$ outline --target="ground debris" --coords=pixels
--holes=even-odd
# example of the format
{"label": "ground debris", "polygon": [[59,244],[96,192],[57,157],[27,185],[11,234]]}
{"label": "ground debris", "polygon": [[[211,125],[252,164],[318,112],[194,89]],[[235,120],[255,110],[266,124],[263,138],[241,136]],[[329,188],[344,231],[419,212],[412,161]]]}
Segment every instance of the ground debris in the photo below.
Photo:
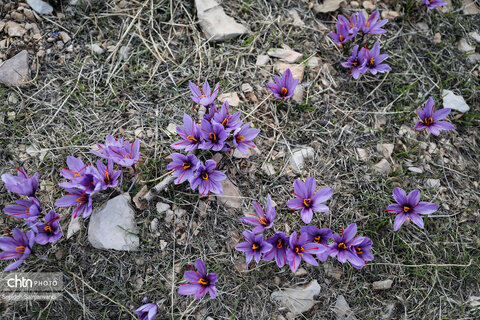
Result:
{"label": "ground debris", "polygon": [[337,320],[355,320],[357,319],[350,308],[343,295],[339,295],[337,298],[335,305],[333,309],[337,317]]}
{"label": "ground debris", "polygon": [[279,303],[283,306],[287,308],[294,314],[300,314],[307,311],[315,305],[316,301],[315,302],[314,297],[320,293],[320,286],[316,280],[313,280],[305,287],[286,288],[278,291],[274,291],[271,295],[272,300]]}

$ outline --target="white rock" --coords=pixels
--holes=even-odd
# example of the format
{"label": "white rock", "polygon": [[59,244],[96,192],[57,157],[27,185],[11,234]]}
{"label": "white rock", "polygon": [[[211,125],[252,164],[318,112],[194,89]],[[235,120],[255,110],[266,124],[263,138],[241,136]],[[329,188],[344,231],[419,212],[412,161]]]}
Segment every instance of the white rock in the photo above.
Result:
{"label": "white rock", "polygon": [[361,160],[366,162],[367,161],[369,156],[368,154],[368,150],[361,148],[356,148],[357,153],[358,155]]}
{"label": "white rock", "polygon": [[104,53],[104,49],[102,48],[97,44],[90,44],[92,45],[87,45],[87,47],[89,47],[93,53],[100,55]]}
{"label": "white rock", "polygon": [[26,1],[30,7],[38,13],[41,14],[51,14],[53,11],[53,7],[47,3],[43,1],[39,0],[26,0]]}
{"label": "white rock", "polygon": [[166,203],[158,202],[157,201],[156,208],[156,209],[159,214],[164,212],[170,209],[170,205]]}
{"label": "white rock", "polygon": [[471,109],[470,108],[466,103],[463,97],[459,95],[455,95],[452,91],[448,90],[442,90],[443,102],[444,109],[445,108],[449,108],[463,113],[467,112]]}
{"label": "white rock", "polygon": [[229,93],[224,93],[219,95],[218,98],[222,103],[226,101],[227,100],[230,106],[237,106],[240,104],[240,100],[238,94],[235,92],[227,92]]}
{"label": "white rock", "polygon": [[337,298],[335,305],[333,309],[336,315],[338,320],[355,320],[357,319],[354,314],[352,310],[350,308],[343,295],[339,295]]}
{"label": "white rock", "polygon": [[233,208],[241,208],[242,204],[242,196],[238,188],[231,182],[229,178],[224,179],[226,180],[221,181],[221,184],[223,188],[223,190],[222,194],[218,194],[216,195],[217,201],[218,202],[228,207]]}
{"label": "white rock", "polygon": [[376,290],[386,290],[391,288],[393,281],[389,279],[386,280],[373,282],[373,289]]}
{"label": "white rock", "polygon": [[259,55],[257,56],[256,65],[258,66],[262,66],[266,65],[270,60],[270,57],[267,55]]}
{"label": "white rock", "polygon": [[69,239],[71,237],[81,229],[80,220],[80,218],[74,219],[72,217],[68,227],[67,234],[67,239]]}
{"label": "white rock", "polygon": [[266,162],[262,165],[261,169],[269,176],[273,176],[275,174],[275,170],[272,164]]}
{"label": "white rock", "polygon": [[310,68],[317,68],[320,64],[321,59],[318,57],[314,57],[316,56],[312,57],[308,60],[307,65]]}
{"label": "white rock", "polygon": [[374,165],[374,169],[378,172],[387,175],[391,172],[391,167],[389,163],[386,159],[383,159],[378,162],[378,163]]}
{"label": "white rock", "polygon": [[159,221],[158,218],[155,218],[151,221],[150,226],[150,230],[151,232],[155,232],[157,230]]}
{"label": "white rock", "polygon": [[199,23],[207,39],[211,41],[221,41],[233,38],[243,34],[247,32],[247,28],[241,24],[236,22],[234,19],[226,14],[223,9],[216,1],[210,0],[207,1],[203,0],[195,0],[197,11],[197,15],[199,19]]}
{"label": "white rock", "polygon": [[324,0],[324,1],[321,5],[317,4],[316,3],[313,7],[314,12],[317,13],[326,13],[335,11],[340,8],[340,3],[344,0]]}
{"label": "white rock", "polygon": [[466,15],[475,15],[480,13],[480,8],[475,4],[474,0],[463,0],[463,7],[462,5],[463,13]]}
{"label": "white rock", "polygon": [[304,148],[298,149],[293,151],[290,160],[290,164],[292,168],[292,170],[298,173],[300,173],[304,167],[305,160],[313,158],[315,153],[313,148],[311,147],[306,147]]}
{"label": "white rock", "polygon": [[467,57],[467,61],[473,64],[480,63],[480,54],[478,53],[472,53],[474,54],[469,54]]}
{"label": "white rock", "polygon": [[382,18],[387,19],[394,19],[400,16],[401,14],[401,13],[397,11],[385,10],[387,11],[383,11],[381,15],[382,15]]}
{"label": "white rock", "polygon": [[239,159],[246,159],[253,155],[260,155],[261,153],[258,148],[249,148],[247,149],[248,153],[246,154],[241,153],[237,148],[236,148],[234,152],[233,153],[233,157]]}
{"label": "white rock", "polygon": [[391,155],[394,149],[394,145],[392,144],[377,144],[377,146],[376,147],[378,152],[383,155],[384,158],[389,158]]}
{"label": "white rock", "polygon": [[419,173],[420,174],[424,172],[425,171],[421,168],[417,167],[409,167],[408,170],[415,173]]}
{"label": "white rock", "polygon": [[470,32],[469,35],[469,36],[477,42],[480,43],[480,34],[476,31],[472,31],[474,32]]}
{"label": "white rock", "polygon": [[31,145],[26,148],[26,153],[32,157],[39,157],[39,161],[43,161],[49,149],[43,148],[38,148],[35,146]]}
{"label": "white rock", "polygon": [[307,275],[308,274],[307,270],[306,270],[303,268],[299,268],[293,275],[297,277],[302,277]]}
{"label": "white rock", "polygon": [[457,48],[462,52],[471,52],[475,50],[475,48],[471,46],[465,38],[462,38],[458,43]]}
{"label": "white rock", "polygon": [[121,46],[119,50],[119,57],[123,60],[128,60],[128,59],[130,55],[130,50],[131,50],[130,46]]}
{"label": "white rock", "polygon": [[293,24],[296,26],[302,27],[306,25],[305,24],[300,17],[298,13],[295,9],[290,9],[288,12],[288,13],[293,20]]}
{"label": "white rock", "polygon": [[314,296],[318,295],[320,292],[320,286],[317,281],[318,280],[313,280],[305,287],[288,288],[278,291],[274,291],[271,295],[271,300],[279,303],[283,306],[289,309],[294,315],[303,313],[307,311],[312,308],[315,304]]}
{"label": "white rock", "polygon": [[103,206],[99,209],[94,211],[90,218],[88,233],[88,239],[92,246],[99,249],[112,249],[124,251],[128,251],[137,250],[139,246],[139,238],[135,234],[139,232],[134,219],[135,213],[131,206],[131,200],[129,194],[125,193],[110,200]]}
{"label": "white rock", "polygon": [[368,0],[363,2],[363,7],[368,10],[374,10],[376,7],[374,3],[370,1],[369,2]]}
{"label": "white rock", "polygon": [[301,83],[304,75],[305,67],[303,64],[291,64],[279,61],[275,64],[275,68],[279,73],[283,74],[284,70],[290,69],[292,73],[293,79],[300,79],[299,83]]}
{"label": "white rock", "polygon": [[284,49],[280,48],[271,48],[273,49],[269,49],[267,53],[269,56],[278,58],[284,61],[289,63],[293,63],[297,62],[301,59],[303,55],[300,53],[293,50]]}
{"label": "white rock", "polygon": [[296,103],[300,103],[303,102],[304,92],[305,91],[304,86],[300,84],[301,85],[297,85],[294,90],[294,94],[292,98],[292,100],[296,102]]}
{"label": "white rock", "polygon": [[19,24],[13,21],[8,21],[5,26],[6,31],[7,31],[9,36],[12,37],[22,37],[27,31],[26,29]]}
{"label": "white rock", "polygon": [[441,34],[437,32],[438,33],[435,33],[434,37],[433,42],[437,44],[441,42]]}
{"label": "white rock", "polygon": [[434,188],[440,187],[440,180],[438,179],[427,179],[426,182],[427,186]]}
{"label": "white rock", "polygon": [[63,42],[65,44],[71,40],[71,37],[68,35],[69,34],[63,31],[62,31],[60,32],[59,33],[59,37],[60,35],[61,39]]}
{"label": "white rock", "polygon": [[3,63],[0,67],[0,83],[1,83],[8,87],[13,86],[21,86],[25,84],[29,79],[28,53],[25,49]]}
{"label": "white rock", "polygon": [[243,83],[241,87],[242,92],[246,93],[251,92],[253,92],[253,88],[250,84],[246,83]]}

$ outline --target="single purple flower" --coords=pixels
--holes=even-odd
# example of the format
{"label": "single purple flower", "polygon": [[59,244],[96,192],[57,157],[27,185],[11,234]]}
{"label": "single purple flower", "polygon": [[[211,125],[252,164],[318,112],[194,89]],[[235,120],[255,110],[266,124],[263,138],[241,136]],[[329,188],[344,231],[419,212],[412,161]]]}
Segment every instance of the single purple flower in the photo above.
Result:
{"label": "single purple flower", "polygon": [[358,269],[362,269],[364,265],[368,268],[367,261],[373,261],[374,257],[372,253],[370,252],[373,244],[371,239],[367,237],[357,237],[352,244],[352,247],[354,251],[359,258],[363,260],[363,264],[359,265],[352,264],[352,266]]}
{"label": "single purple flower", "polygon": [[[137,320],[153,320],[158,312],[158,308],[157,304],[153,303],[147,303],[135,310],[135,314],[139,315],[139,319]],[[145,299],[141,301],[144,303],[147,302]]]}
{"label": "single purple flower", "polygon": [[60,169],[60,174],[64,177],[69,180],[73,180],[77,178],[81,178],[85,172],[86,168],[90,165],[89,164],[85,165],[84,164],[80,157],[77,158],[72,156],[67,156],[67,164],[68,168],[64,167],[61,171]]}
{"label": "single purple flower", "polygon": [[354,79],[358,79],[361,74],[365,73],[367,69],[366,66],[367,61],[364,57],[364,55],[360,55],[358,52],[359,45],[355,45],[353,48],[352,55],[348,58],[347,62],[342,63],[342,66],[347,68],[351,68],[351,72]]}
{"label": "single purple flower", "polygon": [[301,234],[299,237],[296,231],[290,235],[289,242],[290,247],[287,250],[287,261],[291,268],[291,272],[296,272],[302,260],[306,261],[305,262],[314,266],[318,266],[318,263],[312,255],[313,254],[321,254],[325,251],[327,251],[326,247],[320,244],[312,242],[308,242],[307,240],[309,236],[306,234]]}
{"label": "single purple flower", "polygon": [[273,246],[268,242],[263,240],[263,236],[260,234],[256,235],[252,231],[245,230],[242,234],[247,241],[239,243],[235,248],[236,250],[241,251],[246,253],[246,266],[252,261],[253,257],[254,259],[253,267],[256,261],[257,265],[260,260],[262,252],[263,254],[271,250]]}
{"label": "single purple flower", "polygon": [[191,151],[199,147],[202,142],[202,139],[200,127],[195,123],[189,115],[184,114],[183,119],[184,127],[178,126],[176,128],[176,133],[183,139],[176,142],[170,146],[174,149],[185,149],[186,152]]}
{"label": "single purple flower", "polygon": [[17,176],[9,174],[3,174],[1,177],[5,185],[6,189],[12,192],[16,193],[20,195],[24,195],[29,197],[34,195],[38,188],[39,184],[39,175],[37,171],[32,177],[28,176],[24,168],[20,167],[21,168],[17,168]]}
{"label": "single purple flower", "polygon": [[286,99],[290,98],[294,95],[294,91],[297,85],[298,85],[299,79],[293,79],[292,73],[290,69],[286,69],[281,78],[277,76],[274,77],[275,83],[270,83],[272,82],[267,83],[267,86],[271,91],[275,97],[282,99],[282,103]]}
{"label": "single purple flower", "polygon": [[267,229],[271,228],[273,226],[273,222],[275,218],[276,214],[275,208],[272,205],[270,195],[268,195],[265,213],[257,201],[253,201],[252,204],[256,213],[256,216],[251,216],[239,218],[241,222],[249,224],[256,227],[251,231],[254,233],[260,233]]}
{"label": "single purple flower", "polygon": [[92,211],[92,199],[90,194],[84,192],[84,191],[72,188],[67,189],[68,194],[56,201],[55,206],[62,207],[67,207],[76,206],[72,213],[73,219],[76,219],[78,215],[83,214],[84,218],[88,217]]}
{"label": "single purple flower", "polygon": [[233,144],[240,152],[244,154],[248,154],[247,148],[256,148],[256,145],[251,141],[259,134],[260,130],[255,128],[250,128],[250,121],[239,128],[234,131],[233,136]]}
{"label": "single purple flower", "polygon": [[340,47],[344,46],[342,45],[351,39],[352,39],[354,35],[350,34],[350,27],[342,23],[342,21],[337,21],[336,28],[336,32],[330,32],[329,35],[331,37],[335,44],[339,45]]}
{"label": "single purple flower", "polygon": [[[321,245],[327,248],[328,242],[332,237],[332,231],[327,228],[318,229],[317,227],[313,226],[303,226],[300,231],[302,235],[305,234],[307,235],[307,242],[313,242]],[[326,261],[329,255],[327,249],[317,255],[317,259],[321,261]]]}
{"label": "single purple flower", "polygon": [[456,128],[448,121],[440,121],[448,116],[452,109],[444,108],[437,111],[433,113],[435,107],[433,98],[429,97],[427,101],[423,110],[418,110],[417,113],[420,120],[416,124],[414,128],[416,130],[422,130],[421,132],[426,129],[434,135],[438,136],[442,130],[452,130]]}
{"label": "single purple flower", "polygon": [[35,242],[35,235],[34,231],[30,230],[26,234],[16,227],[9,236],[0,238],[0,249],[4,251],[0,255],[0,260],[4,260],[19,259],[6,267],[4,271],[11,271],[19,267],[30,254],[32,251],[33,246]]}
{"label": "single purple flower", "polygon": [[[105,145],[101,144],[97,144],[99,151],[93,150],[89,151],[99,157],[107,159],[110,157],[109,153],[111,147],[115,147],[120,148],[122,147],[124,143],[124,139],[123,138],[117,139],[113,136],[111,135],[107,135]],[[74,166],[78,166],[78,162],[77,164]],[[68,157],[67,160],[68,162]]]}
{"label": "single purple flower", "polygon": [[441,7],[447,4],[447,3],[441,0],[422,0],[424,4],[425,4],[428,9],[434,9],[440,7]]}
{"label": "single purple flower", "polygon": [[387,64],[382,64],[382,62],[390,56],[387,54],[380,54],[380,44],[377,40],[374,45],[370,51],[366,46],[362,48],[359,54],[363,56],[366,61],[366,69],[370,71],[374,76],[377,72],[380,73],[384,73],[393,69]]}
{"label": "single purple flower", "polygon": [[178,178],[174,182],[175,184],[179,184],[185,181],[190,181],[193,177],[195,172],[200,165],[200,161],[194,154],[184,155],[176,153],[171,154],[172,162],[167,165],[167,170],[174,170],[173,176]]}
{"label": "single purple flower", "polygon": [[219,88],[220,86],[218,82],[215,86],[213,93],[207,81],[205,81],[202,88],[201,88],[196,84],[190,81],[189,82],[189,86],[192,93],[191,99],[196,103],[202,105],[206,107],[213,103],[218,93]]}
{"label": "single purple flower", "polygon": [[225,144],[225,141],[228,137],[228,135],[223,126],[223,125],[218,123],[213,120],[211,122],[204,120],[202,122],[202,135],[203,141],[199,147],[200,149],[207,150],[219,151],[223,149]]}
{"label": "single purple flower", "polygon": [[226,100],[219,111],[214,114],[213,119],[216,122],[221,124],[224,128],[226,132],[230,132],[233,131],[238,128],[242,125],[242,123],[239,119],[241,114],[242,113],[238,112],[232,115],[229,114],[229,109],[228,111],[229,105],[227,100]]}
{"label": "single purple flower", "polygon": [[42,210],[42,206],[40,202],[34,197],[29,197],[28,200],[19,199],[14,201],[18,204],[14,205],[6,206],[3,210],[9,217],[13,217],[23,219],[34,222],[39,217]]}
{"label": "single purple flower", "polygon": [[[361,27],[362,32],[365,34],[381,34],[386,33],[386,30],[381,28],[383,26],[388,22],[388,19],[378,21],[380,15],[378,10],[375,10],[369,17],[366,21],[364,17],[363,18],[364,23]],[[360,11],[356,14],[364,16],[362,15],[364,14],[360,12]]]}
{"label": "single purple flower", "polygon": [[269,261],[275,258],[278,267],[281,268],[287,263],[287,250],[289,242],[289,237],[285,233],[281,232],[276,232],[273,237],[266,239],[265,241],[271,244],[272,248],[264,254],[263,260]]}
{"label": "single purple flower", "polygon": [[192,190],[194,190],[199,186],[199,191],[202,196],[211,192],[219,194],[223,193],[223,188],[220,182],[226,178],[226,175],[222,172],[216,170],[217,164],[214,160],[207,160],[204,165],[200,164],[195,174],[190,182]]}
{"label": "single purple flower", "polygon": [[196,270],[189,266],[188,266],[192,271],[186,271],[184,275],[185,279],[189,282],[181,284],[178,293],[182,295],[189,295],[194,294],[196,300],[201,299],[208,291],[211,299],[215,299],[217,295],[217,290],[215,284],[217,281],[218,277],[216,273],[211,273],[207,274],[206,267],[204,263],[200,258],[195,261],[195,266]]}
{"label": "single purple flower", "polygon": [[122,174],[122,170],[118,170],[114,171],[113,168],[113,160],[108,158],[107,166],[101,161],[97,159],[97,183],[100,183],[100,190],[105,190],[108,188],[115,188],[118,184],[118,179]]}
{"label": "single purple flower", "polygon": [[302,219],[306,224],[310,223],[313,217],[313,211],[320,212],[326,212],[330,209],[325,205],[321,203],[327,201],[332,195],[334,191],[330,188],[323,188],[315,193],[316,187],[316,181],[312,176],[306,179],[305,183],[298,179],[295,180],[294,185],[294,189],[293,193],[297,198],[292,199],[287,202],[287,206],[292,210],[302,209],[301,214]]}
{"label": "single purple flower", "polygon": [[353,39],[360,29],[360,27],[363,23],[359,25],[358,20],[358,16],[360,16],[364,18],[363,14],[359,15],[354,14],[348,17],[348,18],[342,15],[338,15],[338,21],[342,24],[346,26]]}
{"label": "single purple flower", "polygon": [[93,194],[99,192],[102,188],[102,183],[99,178],[100,174],[96,168],[92,166],[88,166],[82,176],[75,179],[69,182],[65,182],[59,183],[59,187],[60,186],[65,189],[69,189],[76,188],[81,189],[84,193],[89,194]]}
{"label": "single purple flower", "polygon": [[386,208],[386,212],[396,214],[396,217],[394,223],[394,231],[397,231],[409,217],[414,224],[423,229],[424,225],[423,219],[421,218],[419,214],[428,215],[438,210],[438,205],[428,202],[420,202],[421,195],[419,190],[413,190],[407,196],[405,191],[403,189],[396,187],[393,191],[394,198],[397,204],[391,204]]}
{"label": "single purple flower", "polygon": [[36,225],[38,232],[34,241],[39,244],[44,245],[48,243],[52,243],[58,240],[63,234],[60,230],[60,227],[58,221],[60,217],[55,211],[51,210],[45,217],[45,223],[40,223]]}
{"label": "single purple flower", "polygon": [[336,233],[332,236],[335,243],[328,246],[329,250],[329,255],[332,257],[337,257],[338,261],[343,264],[348,261],[355,266],[363,265],[363,260],[356,255],[353,245],[359,244],[355,240],[357,233],[357,226],[355,223],[351,223],[344,231],[342,228],[342,234],[341,236]]}

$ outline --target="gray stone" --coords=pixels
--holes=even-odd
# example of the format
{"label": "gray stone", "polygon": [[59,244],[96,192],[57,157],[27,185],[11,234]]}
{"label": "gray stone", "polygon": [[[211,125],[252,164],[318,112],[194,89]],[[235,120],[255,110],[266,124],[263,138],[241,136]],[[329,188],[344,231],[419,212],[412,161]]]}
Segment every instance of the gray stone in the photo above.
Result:
{"label": "gray stone", "polygon": [[292,170],[298,173],[300,173],[304,167],[305,163],[305,160],[313,158],[315,153],[313,148],[311,147],[304,147],[306,148],[297,149],[293,151],[290,159],[290,164],[292,168]]}
{"label": "gray stone", "polygon": [[221,94],[218,96],[218,100],[222,102],[228,101],[229,105],[232,106],[237,106],[240,104],[240,100],[238,94],[235,92],[230,92]]}
{"label": "gray stone", "polygon": [[424,172],[425,171],[421,168],[417,167],[409,167],[408,170],[415,173],[419,173],[420,174]]}
{"label": "gray stone", "polygon": [[339,295],[337,298],[335,305],[333,309],[337,317],[337,320],[355,320],[357,319],[354,314],[352,310],[350,308],[343,295]]}
{"label": "gray stone", "polygon": [[304,75],[305,67],[303,64],[291,64],[279,61],[277,61],[276,65],[275,63],[275,68],[279,73],[284,74],[285,70],[289,69],[291,70],[293,79],[299,79],[299,83],[301,83]]}
{"label": "gray stone", "polygon": [[24,50],[19,53],[13,57],[3,63],[0,67],[0,83],[1,83],[7,86],[20,86],[25,85],[27,81],[28,83],[29,77],[28,54],[26,50]]}
{"label": "gray stone", "polygon": [[373,290],[385,290],[390,289],[393,283],[393,281],[389,279],[386,280],[373,282]]}
{"label": "gray stone", "polygon": [[69,239],[71,237],[81,229],[80,220],[80,218],[73,219],[73,217],[72,217],[68,227],[67,235],[67,239]]}
{"label": "gray stone", "polygon": [[102,48],[97,44],[90,44],[92,45],[87,45],[88,49],[89,47],[93,53],[100,55],[104,53],[104,49]]}
{"label": "gray stone", "polygon": [[480,8],[475,4],[474,0],[463,0],[463,5],[462,7],[464,15],[475,15],[480,13]]}
{"label": "gray stone", "polygon": [[286,288],[278,291],[274,291],[271,295],[271,300],[279,303],[286,308],[295,315],[300,314],[307,311],[313,307],[316,302],[313,298],[320,293],[320,286],[316,280],[312,280],[306,287]]}
{"label": "gray stone", "polygon": [[386,159],[382,159],[376,164],[374,166],[375,171],[387,175],[391,172],[391,167],[389,163]]}
{"label": "gray stone", "polygon": [[292,98],[292,100],[296,102],[296,103],[300,103],[303,102],[304,92],[305,91],[304,86],[300,84],[301,85],[297,85],[294,90],[294,94]]}
{"label": "gray stone", "polygon": [[259,55],[257,56],[256,65],[258,66],[262,66],[266,65],[270,60],[270,57],[267,55]]}
{"label": "gray stone", "polygon": [[315,4],[313,7],[313,11],[316,13],[326,13],[335,11],[340,8],[340,3],[344,0],[324,0],[322,4]]}
{"label": "gray stone", "polygon": [[378,152],[385,158],[389,158],[393,152],[394,148],[394,145],[392,144],[377,144],[377,146],[376,147]]}
{"label": "gray stone", "polygon": [[273,176],[275,174],[275,170],[272,164],[270,163],[265,162],[262,166],[261,169],[269,176]]}
{"label": "gray stone", "polygon": [[300,53],[292,50],[279,48],[271,48],[273,49],[269,49],[267,53],[269,56],[278,58],[284,61],[289,63],[293,63],[297,62],[301,59],[303,55]]}
{"label": "gray stone", "polygon": [[293,20],[293,25],[301,27],[304,27],[305,25],[305,24],[301,19],[298,13],[295,9],[290,9],[288,12],[288,13]]}
{"label": "gray stone", "polygon": [[223,190],[222,194],[218,194],[216,195],[217,201],[218,202],[228,207],[233,208],[241,208],[242,204],[242,196],[238,188],[231,182],[229,178],[224,179],[226,180],[221,181],[221,184],[223,188]]}
{"label": "gray stone", "polygon": [[459,95],[455,95],[452,91],[448,90],[443,90],[442,92],[443,100],[443,104],[444,108],[448,108],[464,113],[470,110],[470,108],[466,103],[463,97]]}
{"label": "gray stone", "polygon": [[43,1],[39,0],[26,0],[26,1],[30,7],[38,13],[41,14],[51,14],[53,11],[53,7],[49,4]]}
{"label": "gray stone", "polygon": [[464,38],[462,38],[458,43],[457,47],[459,50],[460,51],[465,53],[467,52],[471,52],[475,51],[475,48],[469,44],[467,40]]}
{"label": "gray stone", "polygon": [[94,211],[90,218],[88,233],[88,239],[92,246],[99,249],[113,249],[123,251],[128,251],[137,250],[139,246],[139,238],[135,234],[139,232],[134,219],[135,213],[131,206],[131,199],[127,192],[110,200],[103,206],[99,209]]}
{"label": "gray stone", "polygon": [[426,182],[427,186],[434,188],[436,188],[440,187],[440,180],[438,179],[427,179]]}
{"label": "gray stone", "polygon": [[170,205],[166,203],[158,202],[156,205],[157,212],[159,213],[159,214],[164,212],[170,209]]}
{"label": "gray stone", "polygon": [[469,35],[469,36],[477,42],[480,43],[480,34],[476,31],[472,31],[474,32],[470,32]]}
{"label": "gray stone", "polygon": [[9,21],[5,24],[5,28],[8,33],[9,37],[22,37],[27,31],[26,29],[19,24],[13,21]]}

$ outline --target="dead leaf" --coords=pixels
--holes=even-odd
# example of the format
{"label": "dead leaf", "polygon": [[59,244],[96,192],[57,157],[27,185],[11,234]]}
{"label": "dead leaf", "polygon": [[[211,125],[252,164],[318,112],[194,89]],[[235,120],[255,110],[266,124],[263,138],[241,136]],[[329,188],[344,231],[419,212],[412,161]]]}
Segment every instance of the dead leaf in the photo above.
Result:
{"label": "dead leaf", "polygon": [[314,296],[318,295],[320,292],[320,287],[317,280],[313,280],[305,287],[288,288],[278,291],[273,292],[271,296],[272,300],[279,303],[290,310],[293,314],[299,314],[307,311],[313,307],[317,301],[314,300]]}

